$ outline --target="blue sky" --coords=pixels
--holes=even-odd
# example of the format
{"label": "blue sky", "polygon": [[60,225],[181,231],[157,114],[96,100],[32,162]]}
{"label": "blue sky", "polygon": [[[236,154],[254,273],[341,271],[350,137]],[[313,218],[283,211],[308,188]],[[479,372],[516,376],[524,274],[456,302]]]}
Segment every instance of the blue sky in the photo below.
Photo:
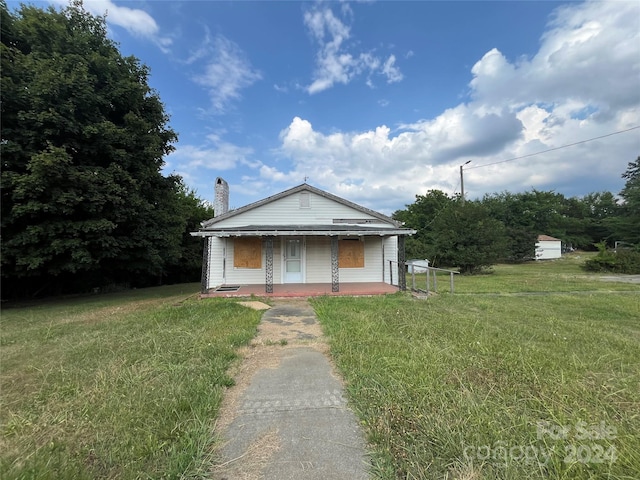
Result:
{"label": "blue sky", "polygon": [[125,55],[134,55],[151,68],[150,84],[158,91],[179,137],[175,152],[166,158],[165,173],[178,173],[203,199],[212,200],[214,179],[221,175],[230,185],[230,206],[239,207],[307,181],[311,185],[388,214],[414,201],[415,196],[436,188],[452,194],[460,191],[459,166],[469,160],[463,180],[468,198],[499,191],[553,190],[571,196],[606,190],[616,193],[623,187],[622,172],[640,153],[640,129],[514,161],[485,165],[640,126],[640,1],[577,2],[521,1],[299,2],[147,1],[85,0],[85,7],[94,14],[107,13],[109,33]]}

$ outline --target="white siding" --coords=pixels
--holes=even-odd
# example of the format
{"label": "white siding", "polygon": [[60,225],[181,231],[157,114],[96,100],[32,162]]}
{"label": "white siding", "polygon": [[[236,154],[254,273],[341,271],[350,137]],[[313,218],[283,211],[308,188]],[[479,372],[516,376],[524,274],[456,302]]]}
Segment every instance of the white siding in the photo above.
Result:
{"label": "white siding", "polygon": [[[397,261],[397,237],[365,237],[365,266],[361,268],[339,268],[339,283],[360,282],[378,282],[383,281],[390,284],[389,264],[388,260]],[[330,237],[306,237],[306,283],[331,283],[331,268]],[[397,284],[397,265],[395,262],[392,267],[394,280]]]}
{"label": "white siding", "polygon": [[223,274],[224,246],[225,240],[223,239],[213,237],[209,237],[210,246],[209,259],[208,283],[207,288],[214,288],[224,283]]}
{"label": "white siding", "polygon": [[[391,282],[389,260],[393,261],[391,265],[394,285],[398,283],[397,254],[397,237],[364,237],[365,249],[365,266],[361,268],[339,268],[339,283],[362,282]],[[211,244],[208,288],[213,288],[225,284],[264,284],[266,280],[266,250],[263,245],[262,256],[262,267],[258,269],[237,268],[233,266],[234,250],[234,239],[210,237]],[[304,242],[305,248],[305,274],[304,283],[331,283],[331,268],[330,237],[306,237]],[[274,243],[273,276],[274,284],[282,284],[282,248],[281,239],[275,238]]]}
{"label": "white siding", "polygon": [[215,228],[226,228],[251,225],[327,225],[332,224],[334,219],[366,219],[375,220],[375,223],[366,224],[369,226],[394,226],[373,216],[311,192],[302,192],[309,195],[309,208],[301,207],[299,192],[255,208],[215,224]]}
{"label": "white siding", "polygon": [[279,238],[273,238],[274,245],[273,262],[273,283],[278,284],[282,283],[282,261],[283,253],[281,239]]}
{"label": "white siding", "polygon": [[306,242],[306,283],[331,283],[331,260],[330,237],[307,237]]}
{"label": "white siding", "polygon": [[561,241],[540,241],[536,243],[536,259],[550,259],[561,258]]}
{"label": "white siding", "polygon": [[[397,285],[398,283],[398,269],[397,260],[398,246],[397,248],[398,238],[394,236],[395,237],[385,237],[383,241],[384,255],[384,283],[391,283],[391,277],[393,278],[393,283]],[[389,261],[392,261],[391,266]],[[390,274],[390,267],[391,269],[391,276]]]}

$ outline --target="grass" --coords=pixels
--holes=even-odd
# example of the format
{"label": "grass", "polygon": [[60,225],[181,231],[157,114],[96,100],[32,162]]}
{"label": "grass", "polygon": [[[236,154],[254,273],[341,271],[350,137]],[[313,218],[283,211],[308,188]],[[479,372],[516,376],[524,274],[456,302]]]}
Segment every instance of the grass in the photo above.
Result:
{"label": "grass", "polygon": [[193,478],[206,475],[212,436],[212,429],[225,386],[233,383],[225,372],[236,357],[236,349],[254,337],[260,313],[223,299],[196,300],[197,284],[146,289],[117,294],[73,298],[23,305],[2,310],[1,365],[1,406],[0,469],[3,478],[27,479],[108,478]]}
{"label": "grass", "polygon": [[[580,270],[581,259],[573,256],[558,261],[496,267],[492,275],[456,277],[456,295],[447,295],[448,279],[438,281],[441,294],[422,301],[403,294],[367,298],[321,297],[312,302],[330,340],[332,354],[346,380],[351,403],[358,414],[373,450],[374,477],[385,479],[632,479],[640,467],[640,286],[605,282]],[[2,310],[0,344],[0,470],[2,478],[61,479],[203,478],[208,476],[213,426],[225,386],[233,384],[227,373],[239,347],[254,337],[261,313],[224,299],[196,300],[197,284],[31,303]]]}
{"label": "grass", "polygon": [[[330,342],[331,353],[346,381],[351,404],[358,414],[373,450],[374,477],[386,479],[613,479],[633,479],[640,469],[640,286],[606,283],[579,270],[576,260],[497,267],[494,274],[477,277],[456,277],[460,290],[469,293],[500,291],[507,295],[441,295],[418,301],[404,294],[367,298],[320,297],[312,302]],[[536,295],[516,295],[520,292],[548,292],[552,289],[560,293]]]}
{"label": "grass", "polygon": [[[582,252],[566,255],[559,259],[508,265],[498,265],[492,268],[491,273],[480,275],[454,275],[454,293],[500,293],[504,294],[517,293],[597,291],[637,291],[638,287],[633,285],[617,282],[606,282],[601,280],[602,274],[587,272],[581,268],[586,259],[595,256],[595,252]],[[437,289],[439,293],[446,293],[450,292],[449,274],[437,274]],[[416,287],[426,289],[426,274],[415,274]],[[411,287],[413,280],[411,274],[407,274],[407,286]]]}

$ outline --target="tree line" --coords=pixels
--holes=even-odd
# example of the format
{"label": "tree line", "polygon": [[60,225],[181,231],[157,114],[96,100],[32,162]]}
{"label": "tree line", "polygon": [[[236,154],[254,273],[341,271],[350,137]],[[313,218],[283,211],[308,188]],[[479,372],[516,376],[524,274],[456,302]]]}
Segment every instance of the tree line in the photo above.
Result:
{"label": "tree line", "polygon": [[0,3],[1,47],[1,100],[2,128],[0,145],[2,160],[1,186],[2,278],[2,298],[77,292],[109,288],[133,287],[198,280],[201,267],[201,244],[187,233],[197,229],[200,222],[213,216],[212,208],[187,189],[179,175],[162,175],[163,158],[172,151],[177,135],[168,125],[168,118],[158,94],[148,86],[149,69],[136,58],[122,56],[116,44],[108,39],[105,18],[93,16],[85,11],[79,0],[62,9],[44,9],[25,5],[10,13],[4,0]]}
{"label": "tree line", "polygon": [[499,262],[518,262],[535,259],[535,245],[538,235],[543,234],[560,239],[566,248],[592,250],[615,246],[616,242],[626,246],[640,246],[640,156],[621,175],[627,182],[618,197],[610,192],[598,192],[579,197],[568,197],[553,191],[532,190],[522,193],[507,192],[488,194],[480,199],[462,202],[459,195],[450,196],[440,190],[432,190],[424,195],[417,195],[415,202],[393,213],[395,219],[404,222],[405,226],[417,230],[417,234],[406,240],[406,258],[427,258],[436,266],[458,267],[462,272],[473,273]]}

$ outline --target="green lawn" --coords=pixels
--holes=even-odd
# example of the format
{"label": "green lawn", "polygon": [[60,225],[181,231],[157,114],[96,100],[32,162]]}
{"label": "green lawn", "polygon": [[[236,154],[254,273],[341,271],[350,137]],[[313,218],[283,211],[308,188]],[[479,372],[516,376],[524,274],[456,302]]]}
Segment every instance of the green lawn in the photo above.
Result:
{"label": "green lawn", "polygon": [[[638,291],[638,285],[614,282],[605,282],[600,279],[603,275],[585,271],[581,267],[585,260],[596,254],[592,252],[564,255],[561,259],[541,261],[512,265],[497,265],[490,270],[494,273],[479,275],[454,275],[454,293],[503,293],[548,292],[599,291]],[[450,291],[449,275],[440,273],[437,277],[437,289],[439,293],[446,293]],[[415,280],[416,286],[421,289],[426,289],[426,274],[415,274]],[[407,286],[411,288],[413,281],[412,274],[407,274]]]}
{"label": "green lawn", "polygon": [[[560,261],[496,267],[492,275],[456,277],[456,295],[446,294],[447,278],[440,280],[441,294],[421,301],[404,294],[367,298],[323,297],[312,301],[330,341],[332,354],[347,383],[349,397],[373,448],[374,478],[395,479],[440,478],[473,480],[486,479],[633,479],[640,470],[640,285],[604,282],[579,270],[581,258],[569,257]],[[75,478],[206,478],[214,424],[224,387],[233,383],[226,373],[239,347],[253,338],[261,314],[224,299],[197,300],[198,285],[183,285],[27,304],[2,310],[0,345],[0,470],[2,478],[56,479]]]}
{"label": "green lawn", "polygon": [[226,300],[196,300],[199,285],[191,284],[140,290],[123,293],[41,302],[3,310],[0,341],[1,399],[0,475],[3,479],[176,478],[195,477],[206,471],[212,438],[211,433],[224,388],[233,382],[225,373],[236,356],[236,349],[254,337],[260,313]]}
{"label": "green lawn", "polygon": [[[572,258],[567,261],[496,267],[494,275],[455,277],[462,295],[441,294],[421,301],[404,294],[373,298],[320,298],[312,301],[330,341],[331,353],[347,382],[348,394],[374,450],[375,478],[544,479],[633,479],[640,470],[640,286],[601,282],[597,277],[586,277]],[[562,293],[513,295],[507,293],[552,291]]]}

